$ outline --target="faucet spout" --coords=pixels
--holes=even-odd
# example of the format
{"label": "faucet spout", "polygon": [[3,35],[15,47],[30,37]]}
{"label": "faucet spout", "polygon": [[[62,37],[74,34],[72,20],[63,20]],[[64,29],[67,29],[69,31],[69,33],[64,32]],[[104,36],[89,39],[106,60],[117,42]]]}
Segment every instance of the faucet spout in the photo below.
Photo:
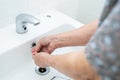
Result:
{"label": "faucet spout", "polygon": [[35,17],[31,15],[25,14],[21,14],[17,16],[16,19],[16,32],[20,34],[26,33],[28,31],[27,28],[27,24],[29,23],[35,25],[35,26],[39,24],[40,23],[39,19],[38,19]]}

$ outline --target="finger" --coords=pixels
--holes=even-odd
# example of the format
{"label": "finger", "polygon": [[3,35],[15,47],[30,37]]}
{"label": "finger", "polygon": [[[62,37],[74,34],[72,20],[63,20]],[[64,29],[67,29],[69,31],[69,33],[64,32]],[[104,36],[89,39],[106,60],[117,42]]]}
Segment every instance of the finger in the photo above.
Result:
{"label": "finger", "polygon": [[41,50],[41,52],[44,52],[49,53],[48,47],[43,47]]}
{"label": "finger", "polygon": [[34,46],[31,50],[32,53],[35,52],[35,48]]}
{"label": "finger", "polygon": [[37,52],[40,52],[41,46],[41,42],[39,41],[35,47],[35,51]]}
{"label": "finger", "polygon": [[48,53],[51,54],[54,50],[54,48],[50,47],[48,49]]}
{"label": "finger", "polygon": [[38,52],[33,52],[32,55],[36,55],[37,53]]}
{"label": "finger", "polygon": [[32,55],[35,55],[37,53],[33,52]]}
{"label": "finger", "polygon": [[56,45],[57,47],[56,43],[50,43],[48,47],[49,54],[50,53],[51,53],[57,48]]}
{"label": "finger", "polygon": [[46,46],[50,44],[49,43],[52,41],[46,37],[45,37],[43,38],[42,38],[36,46],[36,51],[39,52],[41,51],[41,48]]}
{"label": "finger", "polygon": [[32,56],[32,57],[35,63],[36,61],[37,63],[37,53],[33,55]]}
{"label": "finger", "polygon": [[36,52],[41,52],[42,47],[44,47],[48,45],[49,43],[49,41],[47,39],[43,40],[45,39],[41,39],[37,44],[35,48]]}

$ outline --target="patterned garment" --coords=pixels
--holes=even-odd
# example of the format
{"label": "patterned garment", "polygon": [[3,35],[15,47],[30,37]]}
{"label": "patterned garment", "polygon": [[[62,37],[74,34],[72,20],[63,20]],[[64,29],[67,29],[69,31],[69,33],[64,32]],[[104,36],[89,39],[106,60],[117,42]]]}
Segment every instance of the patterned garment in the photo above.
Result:
{"label": "patterned garment", "polygon": [[102,80],[120,80],[120,0],[107,0],[106,4],[101,17],[99,27],[98,29],[87,45],[86,48],[86,52],[85,50],[86,56],[87,58],[90,63],[93,67],[98,73],[101,76]]}

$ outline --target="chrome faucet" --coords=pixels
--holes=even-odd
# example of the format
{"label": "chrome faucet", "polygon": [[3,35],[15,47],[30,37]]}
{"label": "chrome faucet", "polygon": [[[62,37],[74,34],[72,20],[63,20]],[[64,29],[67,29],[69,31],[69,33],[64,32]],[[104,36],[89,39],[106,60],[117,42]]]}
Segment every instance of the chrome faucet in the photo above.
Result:
{"label": "chrome faucet", "polygon": [[26,14],[21,14],[17,16],[16,19],[16,32],[20,34],[23,34],[27,32],[28,31],[27,26],[28,23],[35,25],[35,26],[39,24],[40,23],[39,19],[35,18],[34,16]]}

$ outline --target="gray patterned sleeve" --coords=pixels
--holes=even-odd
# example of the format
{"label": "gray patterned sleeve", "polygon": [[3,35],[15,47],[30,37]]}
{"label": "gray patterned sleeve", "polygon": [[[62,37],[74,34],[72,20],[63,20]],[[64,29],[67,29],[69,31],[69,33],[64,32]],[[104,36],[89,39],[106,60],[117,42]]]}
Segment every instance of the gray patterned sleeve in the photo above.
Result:
{"label": "gray patterned sleeve", "polygon": [[98,73],[101,76],[102,80],[120,80],[120,0],[119,0],[114,7],[107,17],[103,22],[97,31],[91,39],[88,44],[87,43],[85,54],[86,52],[86,56],[88,60],[93,67]]}

